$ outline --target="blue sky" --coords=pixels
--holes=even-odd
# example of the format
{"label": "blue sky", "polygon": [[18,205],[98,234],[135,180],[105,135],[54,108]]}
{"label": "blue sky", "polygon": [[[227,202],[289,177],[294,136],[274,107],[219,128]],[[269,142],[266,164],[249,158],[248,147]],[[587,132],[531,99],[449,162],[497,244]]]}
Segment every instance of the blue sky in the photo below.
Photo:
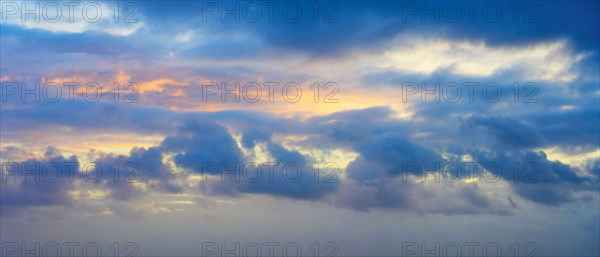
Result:
{"label": "blue sky", "polygon": [[[600,4],[596,1],[494,1],[472,2],[450,1],[223,1],[100,1],[81,2],[1,0],[0,47],[0,160],[3,164],[0,203],[2,255],[12,256],[38,243],[97,242],[106,256],[117,241],[126,255],[126,242],[136,243],[136,256],[209,256],[233,248],[240,257],[246,244],[272,242],[299,245],[304,256],[314,255],[313,243],[318,242],[319,255],[352,256],[421,256],[432,247],[438,255],[452,255],[455,242],[465,257],[469,242],[478,242],[475,255],[488,245],[499,245],[503,257],[533,253],[537,256],[600,256],[600,160],[600,57]],[[217,242],[217,253],[203,247]]]}

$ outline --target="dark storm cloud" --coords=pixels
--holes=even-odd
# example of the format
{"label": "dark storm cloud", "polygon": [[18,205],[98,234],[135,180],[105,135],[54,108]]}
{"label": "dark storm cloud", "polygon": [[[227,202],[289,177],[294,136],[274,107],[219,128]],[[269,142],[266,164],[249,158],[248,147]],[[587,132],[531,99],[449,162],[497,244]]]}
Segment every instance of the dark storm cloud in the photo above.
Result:
{"label": "dark storm cloud", "polygon": [[[524,198],[538,203],[555,205],[580,199],[575,196],[576,193],[594,191],[593,183],[598,179],[593,177],[593,170],[584,172],[592,172],[592,177],[578,175],[575,168],[557,161],[550,161],[543,152],[537,153],[526,150],[543,145],[543,137],[521,122],[505,117],[492,117],[472,116],[467,119],[467,126],[482,126],[489,130],[482,133],[485,137],[473,145],[485,149],[495,149],[490,153],[479,150],[469,151],[470,143],[463,136],[457,137],[443,150],[453,154],[470,154],[483,168],[491,164],[498,165],[502,171],[501,178],[512,185],[517,193]],[[372,115],[373,108],[369,112],[365,110],[346,112],[344,116],[353,118],[345,120],[335,115],[328,116],[333,122],[323,122],[332,130],[344,123],[358,121],[354,130],[363,131],[362,136],[352,144],[345,145],[361,155],[350,163],[346,171],[349,176],[361,184],[360,188],[370,188],[376,192],[385,189],[386,183],[393,183],[394,176],[402,172],[404,163],[416,163],[427,172],[435,170],[436,164],[442,167],[449,162],[461,161],[450,159],[442,159],[433,149],[419,145],[406,137],[391,133],[402,133],[409,134],[421,126],[386,126],[385,111],[379,110],[382,116]],[[386,199],[391,200],[390,205],[396,207],[411,203],[410,194],[406,194],[404,198],[387,199],[383,195],[392,196],[391,192],[376,194],[378,201],[370,202],[374,206],[386,206]],[[509,171],[513,171],[516,163],[521,173],[515,178]],[[368,208],[360,203],[365,199],[356,198],[359,209]],[[473,199],[484,199],[482,195],[472,195]],[[367,133],[378,127],[378,133]],[[402,187],[410,187],[411,183],[404,183]],[[473,136],[473,132],[469,131],[464,135]],[[410,170],[418,175],[420,170]],[[443,133],[434,137],[444,137]],[[476,168],[475,173],[482,172]],[[322,127],[320,131],[328,131]],[[483,202],[473,201],[473,204]],[[460,170],[466,170],[464,166]],[[324,140],[320,138],[315,141]]]}
{"label": "dark storm cloud", "polygon": [[[410,138],[414,128],[395,119],[390,109],[377,107],[363,110],[347,111],[315,118],[309,121],[311,127],[316,127],[320,135],[313,142],[324,142],[356,152],[360,155],[347,165],[346,174],[348,178],[335,196],[328,198],[334,205],[364,211],[376,208],[394,209],[428,213],[441,213],[449,215],[471,213],[469,214],[482,213],[507,214],[510,209],[504,204],[492,199],[476,186],[454,184],[451,190],[445,188],[447,197],[442,201],[438,190],[429,188],[424,184],[415,181],[430,172],[437,172],[447,162],[432,148],[421,145]],[[429,206],[422,203],[440,203]]]}
{"label": "dark storm cloud", "polygon": [[[331,1],[320,5],[319,19],[315,23],[314,3],[302,1],[277,1],[272,22],[269,18],[266,2],[238,1],[225,3],[208,1],[195,2],[183,1],[168,4],[154,1],[138,2],[140,10],[151,28],[160,31],[169,26],[175,25],[182,30],[197,28],[215,33],[223,33],[250,32],[271,46],[286,49],[311,53],[316,57],[335,55],[350,49],[374,47],[398,34],[409,32],[425,33],[431,36],[440,36],[477,41],[481,40],[491,45],[509,45],[526,44],[566,38],[578,49],[595,50],[599,42],[598,36],[599,20],[597,13],[600,7],[596,1],[579,1],[575,4],[565,1],[532,1],[516,5],[511,2],[483,1],[467,2],[411,1]],[[256,22],[248,22],[245,8],[256,4],[261,5],[262,17]],[[292,12],[285,14],[283,8],[291,5],[299,7],[303,13],[297,19],[293,19]],[[238,9],[239,23],[235,19],[235,15],[229,14],[222,20],[223,9]],[[434,10],[432,14],[426,14],[426,10]],[[210,11],[206,11],[213,6],[217,8]]]}
{"label": "dark storm cloud", "polygon": [[[275,160],[265,163],[256,163],[246,159],[227,128],[216,123],[207,121],[192,121],[188,120],[177,134],[166,138],[161,145],[161,149],[167,152],[175,153],[174,161],[177,166],[204,176],[211,176],[213,180],[201,182],[200,187],[202,191],[212,195],[226,195],[235,196],[246,193],[263,194],[300,199],[316,200],[336,190],[337,184],[333,183],[315,182],[310,160],[295,150],[289,150],[271,141],[270,137],[265,136],[258,132],[244,133],[246,139],[242,140],[248,144],[265,143],[268,154]],[[337,180],[337,173],[327,179]],[[251,134],[260,135],[251,138]]]}
{"label": "dark storm cloud", "polygon": [[1,214],[10,213],[16,209],[37,206],[69,206],[74,203],[74,199],[69,195],[69,191],[73,189],[72,181],[80,176],[79,163],[77,157],[73,156],[69,157],[64,157],[55,147],[48,147],[42,158],[38,159],[33,158],[22,162],[16,162],[8,160],[2,160],[2,179],[0,189]]}
{"label": "dark storm cloud", "polygon": [[[420,116],[426,120],[426,126],[406,124],[410,127],[417,127],[422,131],[436,136],[435,140],[442,140],[441,131],[445,136],[460,137],[462,142],[483,147],[498,147],[520,149],[537,147],[560,146],[569,147],[581,145],[598,145],[600,141],[600,125],[597,121],[600,116],[600,100],[597,95],[599,78],[597,76],[598,64],[593,56],[589,56],[569,69],[580,74],[577,79],[568,82],[553,80],[531,80],[521,67],[510,66],[485,77],[459,75],[453,74],[446,69],[438,70],[430,74],[421,74],[389,70],[368,73],[361,78],[362,82],[375,88],[395,88],[404,94],[397,101],[405,103]],[[405,85],[410,83],[420,89],[425,88],[429,90],[435,89],[437,83],[438,89],[435,95],[424,96],[423,90],[408,94]],[[451,99],[455,97],[453,89],[443,93],[443,88],[452,85],[460,87],[460,96],[454,103]],[[472,94],[466,83],[477,83]],[[495,101],[497,88],[502,94]],[[488,137],[478,142],[479,137]],[[453,128],[461,128],[460,132]],[[492,93],[486,95],[486,90]]]}
{"label": "dark storm cloud", "polygon": [[574,103],[575,109],[559,111],[532,113],[524,115],[523,119],[527,120],[531,123],[535,124],[534,128],[541,134],[545,136],[551,144],[566,145],[587,145],[600,146],[600,125],[597,118],[600,117],[600,99],[595,99],[583,99]]}
{"label": "dark storm cloud", "polygon": [[465,125],[471,129],[469,132],[477,132],[480,127],[485,129],[484,134],[492,136],[498,146],[508,149],[523,149],[539,147],[543,145],[543,138],[537,132],[526,125],[508,117],[486,117],[475,115],[465,120]]}
{"label": "dark storm cloud", "polygon": [[[421,146],[402,135],[384,134],[385,135],[376,136],[355,146],[355,150],[360,154],[363,159],[373,163],[378,163],[380,167],[384,168],[386,173],[393,176],[401,174],[404,165],[408,163],[419,163],[419,168],[413,172],[422,172],[421,166],[434,167],[442,161],[441,157],[436,153],[430,149]],[[355,179],[362,180],[361,177],[369,174],[369,170],[354,170],[354,162],[349,164],[348,175]]]}
{"label": "dark storm cloud", "polygon": [[174,160],[177,165],[193,172],[202,173],[206,163],[210,162],[222,164],[229,166],[234,166],[243,160],[242,154],[235,141],[225,127],[212,122],[206,122],[186,121],[177,135],[165,138],[161,145],[161,148],[171,152],[175,152]]}
{"label": "dark storm cloud", "polygon": [[133,148],[128,155],[116,155],[110,154],[98,157],[95,161],[101,169],[106,169],[110,167],[110,171],[113,176],[104,176],[105,185],[111,190],[110,195],[116,199],[123,200],[129,200],[142,195],[143,191],[136,187],[135,183],[145,182],[152,190],[161,192],[174,193],[179,193],[183,190],[173,181],[176,176],[168,165],[163,162],[163,154],[160,148],[156,147],[148,148]]}
{"label": "dark storm cloud", "polygon": [[580,192],[599,190],[595,185],[598,181],[598,177],[593,170],[583,171],[589,174],[586,176],[578,175],[574,168],[559,161],[554,161],[548,160],[546,154],[542,152],[521,151],[511,152],[482,152],[475,150],[470,153],[478,163],[485,164],[495,164],[492,172],[496,175],[501,176],[514,187],[516,192],[523,198],[542,204],[555,205],[576,200],[575,193]]}
{"label": "dark storm cloud", "polygon": [[277,183],[269,183],[266,179],[256,184],[250,184],[246,192],[272,194],[276,195],[280,194],[294,198],[316,200],[321,199],[328,194],[336,191],[339,186],[340,181],[339,176],[339,170],[333,170],[325,171],[311,166],[312,161],[307,157],[297,151],[285,149],[282,145],[275,143],[269,139],[261,142],[266,144],[267,152],[274,158],[274,162],[282,166],[277,168],[282,170],[276,173],[275,179]]}
{"label": "dark storm cloud", "polygon": [[311,140],[310,144],[320,147],[325,147],[342,146],[348,148],[352,148],[355,144],[359,144],[364,140],[393,130],[394,128],[406,133],[410,130],[404,130],[404,123],[391,118],[393,111],[386,107],[372,107],[359,110],[342,111],[322,116],[317,116],[310,119],[303,125],[303,129],[317,135],[318,140]]}
{"label": "dark storm cloud", "polygon": [[[282,237],[277,240],[316,239],[310,232],[321,231],[321,239],[338,238],[343,252],[370,251],[361,244],[376,246],[380,254],[398,252],[400,239],[470,240],[539,241],[544,256],[555,254],[598,256],[598,208],[600,169],[597,150],[600,145],[599,52],[599,3],[595,1],[309,1],[276,1],[275,22],[268,21],[265,7],[260,22],[234,21],[230,13],[224,23],[220,11],[203,21],[203,4],[215,4],[217,8],[273,3],[269,1],[174,1],[150,0],[137,2],[141,27],[130,35],[111,36],[107,24],[87,24],[81,33],[64,33],[0,23],[0,80],[36,81],[50,79],[130,80],[150,86],[141,90],[139,104],[113,103],[110,93],[100,102],[21,103],[19,96],[0,104],[0,162],[14,160],[20,164],[77,161],[76,183],[21,182],[19,175],[10,175],[0,186],[2,239],[33,239],[59,239],[91,231],[95,232],[81,239],[107,238],[138,239],[143,251],[156,254],[156,250],[175,255],[194,255],[201,237],[214,239]],[[220,103],[218,94],[205,103],[201,83],[205,81],[299,81],[336,81],[340,86],[338,105]],[[430,86],[435,82],[496,82],[506,94],[494,104],[478,93],[471,104],[463,91],[462,102],[421,102],[419,94],[406,103],[390,97],[398,94],[402,82],[424,82]],[[523,103],[524,91],[518,103],[510,93],[514,83],[536,82],[539,88],[535,103]],[[441,21],[427,14],[423,21],[424,9],[445,8],[457,3],[462,12],[459,22],[447,22],[444,10],[434,11]],[[474,181],[463,177],[450,183],[440,169],[453,162],[460,171],[473,171]],[[78,153],[90,150],[88,156],[65,157],[52,147],[41,157],[26,151],[43,144]],[[297,22],[288,22],[281,12],[283,6],[298,4],[304,13]],[[103,172],[98,181],[84,181],[95,172],[82,169],[84,160],[94,161]],[[502,7],[500,20],[489,22],[481,7]],[[475,21],[469,21],[466,4],[476,4]],[[323,169],[323,162],[338,162],[340,170]],[[494,177],[493,164],[502,171],[493,183],[481,176]],[[310,100],[311,92],[305,89],[304,100]],[[472,170],[464,162],[482,166]],[[315,7],[319,8],[318,21],[313,16]],[[420,8],[409,15],[407,8]],[[268,159],[268,163],[252,163]]]}
{"label": "dark storm cloud", "polygon": [[249,148],[254,148],[255,144],[259,142],[266,142],[270,141],[271,135],[269,131],[265,129],[252,128],[248,128],[244,133],[242,136],[242,143],[244,147]]}
{"label": "dark storm cloud", "polygon": [[[466,117],[465,122],[468,126],[485,128],[482,139],[473,145],[461,137],[448,138],[442,132],[424,140],[412,136],[423,130],[421,125],[395,119],[392,109],[382,107],[340,112],[299,121],[275,117],[267,113],[240,111],[175,113],[167,110],[161,110],[168,119],[151,126],[157,112],[155,108],[137,107],[122,111],[117,118],[84,121],[89,124],[83,127],[78,120],[65,119],[63,125],[94,131],[95,125],[107,128],[128,124],[127,129],[153,130],[167,135],[161,144],[150,148],[135,148],[127,155],[105,155],[96,159],[101,166],[108,166],[114,163],[136,163],[140,166],[135,178],[150,185],[150,190],[174,193],[181,190],[174,174],[163,161],[165,154],[172,155],[175,166],[200,175],[206,174],[214,179],[199,185],[202,192],[212,195],[239,196],[245,194],[260,194],[297,199],[328,201],[337,206],[349,207],[359,210],[368,210],[374,208],[388,208],[450,214],[473,213],[487,213],[506,214],[508,205],[493,199],[480,188],[467,185],[453,185],[448,194],[455,204],[428,206],[421,204],[428,199],[441,199],[438,191],[406,178],[402,172],[406,163],[418,163],[420,171],[431,172],[451,160],[441,158],[441,152],[459,155],[469,154],[482,165],[492,162],[500,164],[503,171],[511,171],[511,164],[535,163],[539,169],[535,175],[536,183],[515,182],[510,173],[503,174],[500,178],[510,183],[518,195],[534,202],[553,205],[580,200],[576,193],[593,191],[592,182],[597,180],[597,174],[590,177],[578,175],[572,167],[562,163],[548,160],[545,154],[528,151],[542,141],[537,137],[522,132],[532,132],[532,128],[513,118],[477,116]],[[293,149],[286,148],[271,140],[274,133],[286,135],[309,135],[308,139],[298,142],[299,146],[320,149],[332,149],[339,148],[359,154],[346,168],[346,179],[340,179],[335,183],[314,182],[310,165],[314,160]],[[270,180],[267,172],[263,169],[263,179],[257,182],[244,181],[231,183],[231,175],[226,183],[222,183],[220,174],[214,171],[214,166],[203,167],[204,163],[216,163],[220,169],[230,170],[241,169],[251,162],[245,158],[230,129],[241,134],[241,146],[248,149],[260,144],[279,166],[275,174],[275,183]],[[111,190],[111,197],[122,200],[129,200],[143,193],[131,184],[109,182],[113,177],[103,180],[105,187]],[[282,165],[292,163],[303,169],[303,176],[291,182],[283,177]],[[34,111],[3,109],[3,115],[23,115]],[[56,123],[51,117],[38,119],[38,127]],[[93,113],[106,107],[99,104],[78,111]],[[431,141],[450,140],[450,145],[440,149]],[[453,124],[455,135],[460,135],[460,122],[456,119]],[[418,178],[419,170],[410,170],[409,178]],[[496,148],[501,138],[506,138],[502,148]],[[53,112],[67,105],[54,105]],[[494,153],[478,149],[495,149]],[[428,128],[439,132],[437,126]],[[180,126],[176,131],[172,126]]]}

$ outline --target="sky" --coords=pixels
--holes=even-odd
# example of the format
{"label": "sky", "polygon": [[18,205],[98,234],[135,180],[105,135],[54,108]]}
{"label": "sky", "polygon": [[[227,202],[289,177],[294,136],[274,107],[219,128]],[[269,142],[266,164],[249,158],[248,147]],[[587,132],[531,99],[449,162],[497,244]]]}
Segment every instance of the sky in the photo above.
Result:
{"label": "sky", "polygon": [[274,1],[0,1],[0,238],[0,256],[600,256],[600,3],[596,1]]}

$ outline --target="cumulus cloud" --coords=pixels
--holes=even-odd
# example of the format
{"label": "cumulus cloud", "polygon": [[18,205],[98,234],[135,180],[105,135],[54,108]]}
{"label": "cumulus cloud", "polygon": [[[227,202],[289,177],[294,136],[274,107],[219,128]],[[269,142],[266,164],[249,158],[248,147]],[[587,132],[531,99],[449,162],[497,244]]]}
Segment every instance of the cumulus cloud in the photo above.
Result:
{"label": "cumulus cloud", "polygon": [[[490,139],[483,139],[486,141],[494,141],[493,145],[507,149],[529,149],[544,146],[544,140],[542,136],[530,127],[520,122],[508,117],[485,117],[474,115],[465,120],[465,129],[469,131],[466,133],[482,133],[479,135],[490,136],[494,137]],[[479,132],[478,128],[484,129],[484,131]]]}
{"label": "cumulus cloud", "polygon": [[579,192],[594,192],[598,190],[596,186],[598,179],[597,175],[590,169],[588,176],[578,174],[574,167],[564,164],[559,161],[550,161],[544,152],[519,151],[513,152],[483,152],[475,150],[470,153],[478,163],[494,163],[494,174],[501,176],[513,186],[517,194],[524,198],[534,202],[549,205],[556,205],[577,200]]}
{"label": "cumulus cloud", "polygon": [[[49,142],[28,136],[34,132],[47,140],[62,141],[68,148],[85,139],[97,139],[106,133],[116,141],[122,141],[118,152],[93,157],[103,168],[116,163],[137,165],[139,184],[111,183],[107,177],[97,186],[119,201],[129,201],[148,192],[178,194],[192,189],[200,197],[218,196],[239,197],[250,194],[329,202],[335,205],[362,210],[380,208],[451,214],[466,213],[508,213],[515,205],[505,197],[489,193],[479,183],[423,184],[415,182],[418,173],[439,171],[437,167],[467,156],[480,164],[499,163],[503,170],[510,170],[512,162],[537,164],[536,183],[516,183],[507,174],[499,177],[511,186],[512,193],[536,203],[554,205],[582,200],[581,195],[594,191],[593,184],[598,178],[597,162],[582,170],[560,161],[552,161],[538,149],[548,147],[597,148],[599,140],[598,107],[597,73],[598,15],[584,15],[598,9],[598,3],[565,6],[555,3],[536,3],[545,8],[538,22],[515,27],[512,18],[506,14],[497,22],[424,23],[417,14],[402,20],[402,3],[384,3],[356,8],[334,1],[341,7],[334,23],[317,22],[305,15],[296,23],[283,22],[278,14],[275,22],[263,21],[255,24],[218,22],[196,24],[201,13],[202,3],[182,1],[175,10],[159,2],[139,2],[140,15],[145,21],[130,25],[100,23],[47,24],[21,23],[13,18],[2,26],[2,81],[17,79],[33,83],[39,80],[77,78],[107,81],[113,79],[141,81],[140,103],[133,105],[109,102],[89,103],[83,101],[48,103],[23,103],[20,97],[12,97],[0,110],[2,141],[38,147]],[[336,105],[301,106],[290,115],[284,115],[290,106],[269,103],[226,105],[229,111],[219,111],[218,100],[202,103],[202,80],[282,80],[302,81],[340,79],[340,92],[356,98],[344,98]],[[404,82],[462,82],[495,82],[505,94],[502,101],[491,103],[478,93],[471,102],[424,102],[418,94],[404,102],[400,86]],[[37,190],[27,185],[16,186],[14,179],[4,189],[3,203],[24,205],[71,204],[67,192],[71,186],[50,185],[59,197],[36,201]],[[260,158],[282,164],[276,171],[272,183],[265,169],[259,182],[222,183],[219,172],[242,169]],[[353,157],[336,173],[326,173],[337,183],[315,183],[311,175],[314,163],[324,158],[313,153],[339,151]],[[9,146],[2,148],[2,159],[38,160],[45,161],[63,158],[52,151],[42,157]],[[520,86],[532,81],[538,82],[538,102],[522,103],[529,91],[510,96],[516,81]],[[283,166],[291,163],[303,171],[303,176],[294,182],[287,181]],[[402,171],[407,163],[417,163],[407,181]],[[141,145],[132,139],[143,136],[151,137]],[[313,115],[313,109],[324,109],[325,115]],[[15,195],[20,186],[28,194]],[[563,11],[578,16],[560,15]],[[306,44],[308,38],[316,43]]]}
{"label": "cumulus cloud", "polygon": [[51,206],[71,206],[75,201],[68,192],[74,188],[72,182],[76,176],[80,176],[79,163],[76,156],[64,157],[60,151],[53,147],[48,147],[43,156],[39,159],[35,158],[28,159],[24,161],[2,161],[2,178],[0,190],[0,202],[2,205],[1,214],[11,213],[21,208]]}
{"label": "cumulus cloud", "polygon": [[203,122],[189,121],[183,126],[178,134],[174,136],[168,137],[162,142],[162,148],[168,151],[175,152],[174,160],[176,164],[193,172],[202,173],[204,170],[204,164],[212,162],[230,166],[234,166],[242,161],[242,154],[234,140],[225,127],[219,125],[213,122]]}

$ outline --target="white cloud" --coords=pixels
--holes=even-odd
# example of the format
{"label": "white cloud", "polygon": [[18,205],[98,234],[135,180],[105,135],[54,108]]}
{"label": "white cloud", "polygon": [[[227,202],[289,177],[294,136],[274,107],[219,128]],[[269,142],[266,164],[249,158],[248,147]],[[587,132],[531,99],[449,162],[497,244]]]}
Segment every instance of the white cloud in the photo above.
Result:
{"label": "white cloud", "polygon": [[429,74],[441,69],[446,69],[457,75],[487,77],[507,69],[518,67],[528,79],[541,80],[549,80],[567,82],[577,78],[578,74],[570,70],[572,66],[583,58],[585,54],[572,54],[567,47],[567,42],[563,40],[513,47],[499,47],[489,46],[481,42],[455,41],[443,39],[433,40],[426,40],[420,39],[394,47],[375,57],[380,60],[379,67],[396,69],[404,71]]}
{"label": "white cloud", "polygon": [[64,33],[80,33],[88,31],[97,31],[106,33],[116,36],[129,36],[144,26],[136,7],[135,4],[129,6],[125,3],[120,3],[116,2],[111,4],[99,2],[56,2],[9,1],[2,2],[0,12],[0,20],[2,24],[8,24],[20,26],[29,29],[41,29],[53,32]]}

